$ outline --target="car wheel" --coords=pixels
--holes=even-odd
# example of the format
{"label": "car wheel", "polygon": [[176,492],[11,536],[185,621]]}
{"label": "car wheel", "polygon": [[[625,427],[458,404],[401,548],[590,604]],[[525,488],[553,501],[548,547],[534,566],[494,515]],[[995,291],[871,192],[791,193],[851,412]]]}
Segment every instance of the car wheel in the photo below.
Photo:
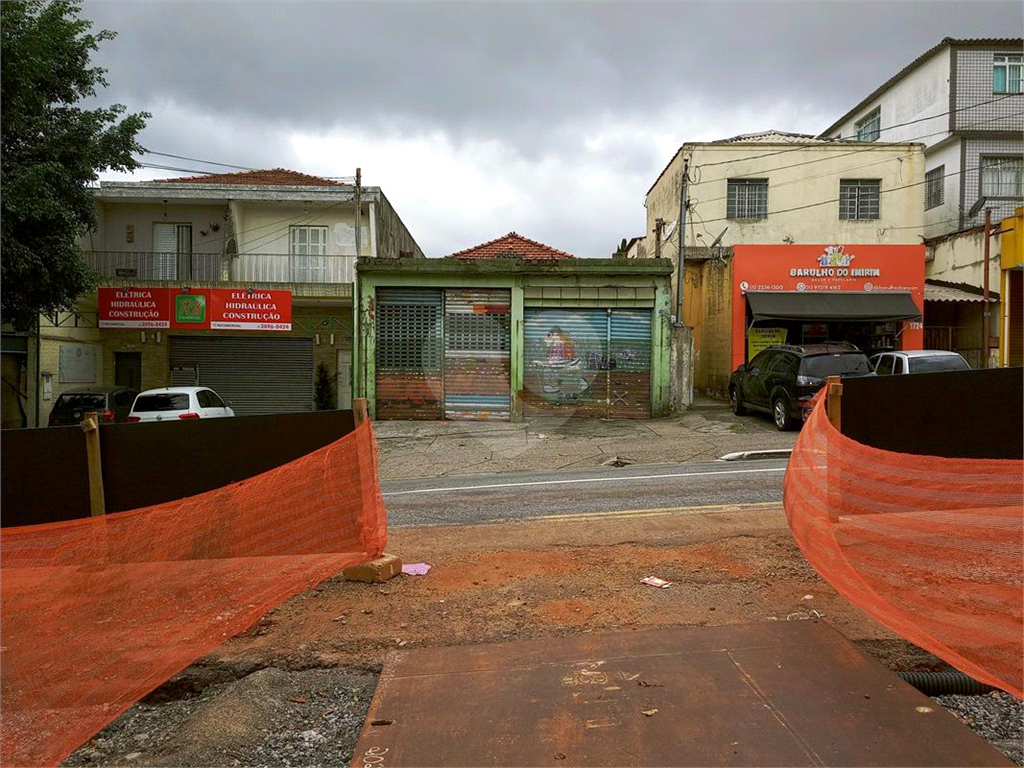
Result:
{"label": "car wheel", "polygon": [[739,399],[738,387],[732,387],[729,391],[729,396],[732,412],[736,415],[741,416],[746,414],[747,410],[743,403]]}
{"label": "car wheel", "polygon": [[781,397],[777,397],[773,402],[772,410],[773,420],[776,426],[779,431],[786,431],[791,430],[794,426],[794,421],[790,416],[785,398]]}

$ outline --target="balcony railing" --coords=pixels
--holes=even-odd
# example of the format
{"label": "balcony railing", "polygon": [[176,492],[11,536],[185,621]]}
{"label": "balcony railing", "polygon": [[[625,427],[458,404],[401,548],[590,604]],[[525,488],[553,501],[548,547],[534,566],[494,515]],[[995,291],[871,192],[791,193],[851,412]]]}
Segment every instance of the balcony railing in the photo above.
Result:
{"label": "balcony railing", "polygon": [[235,281],[269,283],[292,283],[337,284],[354,282],[354,256],[275,254],[237,254],[225,256],[219,254],[143,252],[86,251],[86,263],[103,277],[155,281],[179,282],[184,281]]}

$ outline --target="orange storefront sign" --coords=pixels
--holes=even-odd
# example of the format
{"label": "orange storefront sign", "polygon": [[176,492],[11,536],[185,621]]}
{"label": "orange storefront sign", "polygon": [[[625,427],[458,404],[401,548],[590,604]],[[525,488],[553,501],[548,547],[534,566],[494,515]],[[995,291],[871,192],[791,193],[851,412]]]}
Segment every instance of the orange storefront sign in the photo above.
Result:
{"label": "orange storefront sign", "polygon": [[[745,361],[747,292],[779,292],[812,293],[822,291],[850,291],[866,294],[891,292],[908,293],[923,317],[924,301],[924,245],[868,245],[835,244],[827,245],[734,245],[732,310],[733,314],[732,355],[734,368]],[[901,349],[915,349],[923,347],[923,321],[903,321],[899,336]]]}

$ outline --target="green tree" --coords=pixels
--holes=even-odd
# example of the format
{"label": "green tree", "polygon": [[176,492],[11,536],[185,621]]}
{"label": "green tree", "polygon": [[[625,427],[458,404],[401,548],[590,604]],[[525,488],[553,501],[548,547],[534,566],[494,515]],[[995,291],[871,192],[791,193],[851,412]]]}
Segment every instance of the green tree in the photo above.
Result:
{"label": "green tree", "polygon": [[332,380],[325,364],[321,362],[317,365],[316,374],[314,395],[316,410],[332,410],[335,408],[334,401],[334,389]]}
{"label": "green tree", "polygon": [[144,128],[148,113],[126,114],[122,104],[85,110],[78,105],[81,100],[95,97],[97,87],[107,85],[102,67],[90,66],[90,57],[101,41],[112,39],[115,33],[105,30],[91,35],[92,22],[79,18],[80,7],[72,0],[6,0],[0,4],[0,75],[3,96],[0,102],[0,190],[0,281],[0,316],[22,331],[34,327],[39,314],[70,307],[79,295],[95,286],[95,278],[86,264],[76,240],[96,225],[96,207],[89,187],[103,170],[128,171],[139,167],[132,154],[143,151],[135,137]]}

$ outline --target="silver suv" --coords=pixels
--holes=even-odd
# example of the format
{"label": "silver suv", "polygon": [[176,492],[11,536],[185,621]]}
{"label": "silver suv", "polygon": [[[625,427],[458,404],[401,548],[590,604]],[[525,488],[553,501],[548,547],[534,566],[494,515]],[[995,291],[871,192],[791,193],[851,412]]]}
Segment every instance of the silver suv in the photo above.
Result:
{"label": "silver suv", "polygon": [[956,352],[939,350],[907,350],[903,351],[886,352],[873,355],[870,359],[872,369],[876,375],[895,375],[947,371],[970,370],[970,366],[964,358]]}

